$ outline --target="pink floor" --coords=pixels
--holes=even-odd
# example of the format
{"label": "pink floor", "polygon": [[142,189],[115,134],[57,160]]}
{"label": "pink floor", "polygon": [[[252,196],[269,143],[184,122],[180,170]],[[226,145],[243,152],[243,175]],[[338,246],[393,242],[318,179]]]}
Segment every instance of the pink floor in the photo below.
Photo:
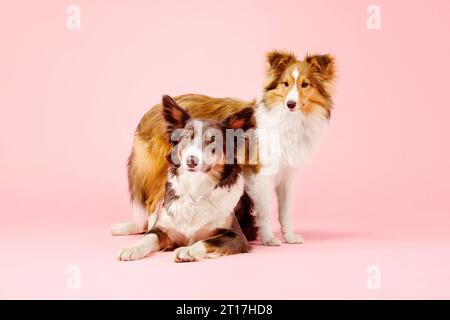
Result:
{"label": "pink floor", "polygon": [[[115,251],[121,246],[131,243],[138,237],[112,237],[107,234],[108,225],[97,222],[84,224],[68,217],[66,223],[59,222],[51,226],[38,225],[15,229],[3,226],[0,236],[2,255],[0,270],[0,298],[51,299],[284,299],[335,299],[450,298],[450,239],[446,227],[434,228],[433,232],[427,232],[426,228],[414,230],[402,230],[401,226],[386,226],[384,231],[367,224],[349,221],[344,218],[324,219],[307,219],[299,229],[307,242],[302,245],[284,245],[280,247],[264,247],[256,244],[252,253],[193,263],[179,264],[173,262],[171,252],[159,253],[138,262],[120,262],[115,260]],[[368,277],[367,268],[375,264],[380,270],[380,289],[370,290],[367,285]],[[78,266],[80,271],[80,289],[67,288],[68,268],[72,265]]]}

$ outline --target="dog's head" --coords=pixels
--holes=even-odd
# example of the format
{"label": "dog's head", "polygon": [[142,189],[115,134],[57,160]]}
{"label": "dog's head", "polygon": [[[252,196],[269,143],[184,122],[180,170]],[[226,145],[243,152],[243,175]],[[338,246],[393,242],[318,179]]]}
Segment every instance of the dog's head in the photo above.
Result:
{"label": "dog's head", "polygon": [[246,140],[249,129],[254,129],[255,123],[253,117],[254,112],[252,107],[245,108],[237,112],[232,114],[222,121],[217,121],[205,119],[198,119],[192,118],[188,112],[177,104],[174,99],[167,95],[162,98],[163,110],[163,114],[166,124],[166,131],[172,148],[168,158],[171,170],[177,174],[193,174],[201,172],[219,176],[229,167],[239,168],[242,163],[238,163],[237,156],[240,148],[246,146],[239,141]]}
{"label": "dog's head", "polygon": [[272,51],[267,54],[267,58],[268,66],[266,83],[263,92],[263,100],[266,107],[269,108],[282,107],[291,112],[301,112],[307,116],[313,114],[319,114],[329,118],[332,106],[332,101],[331,96],[335,78],[335,59],[329,55],[307,55],[304,60],[298,60],[294,54],[281,51]]}

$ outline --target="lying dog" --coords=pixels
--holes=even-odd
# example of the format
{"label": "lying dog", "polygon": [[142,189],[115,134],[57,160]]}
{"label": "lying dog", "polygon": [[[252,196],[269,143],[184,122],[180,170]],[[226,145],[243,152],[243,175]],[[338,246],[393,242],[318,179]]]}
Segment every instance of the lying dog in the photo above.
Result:
{"label": "lying dog", "polygon": [[[169,164],[162,208],[156,212],[157,217],[153,226],[149,226],[149,232],[134,245],[119,251],[118,259],[124,261],[140,259],[155,251],[175,249],[174,258],[176,262],[185,262],[247,252],[251,249],[246,237],[255,238],[256,230],[252,223],[253,216],[251,215],[252,201],[244,191],[244,179],[242,165],[237,160],[238,148],[246,144],[234,143],[234,139],[241,140],[246,138],[244,130],[252,129],[254,125],[252,119],[254,108],[245,108],[221,121],[194,119],[169,96],[164,96],[162,104],[167,133],[171,147],[167,160]],[[237,130],[242,129],[233,138],[233,145],[226,140],[226,129]],[[238,219],[243,224],[246,235],[242,231]]]}

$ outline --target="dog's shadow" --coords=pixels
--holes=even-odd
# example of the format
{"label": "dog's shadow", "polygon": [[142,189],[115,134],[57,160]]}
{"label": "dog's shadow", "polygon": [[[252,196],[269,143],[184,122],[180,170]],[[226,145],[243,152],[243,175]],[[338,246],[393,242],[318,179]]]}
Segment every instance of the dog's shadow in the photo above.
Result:
{"label": "dog's shadow", "polygon": [[322,230],[300,230],[296,231],[307,241],[310,242],[321,242],[343,240],[349,240],[364,239],[373,238],[374,234],[365,233],[354,231],[348,230],[350,231]]}
{"label": "dog's shadow", "polygon": [[[300,234],[306,243],[338,242],[374,239],[375,235],[370,233],[366,233],[350,230],[330,230],[308,229],[304,229],[300,230],[296,230],[296,234]],[[275,232],[275,234],[279,239],[283,239],[281,231]],[[256,241],[252,241],[252,245],[262,245],[258,240]]]}

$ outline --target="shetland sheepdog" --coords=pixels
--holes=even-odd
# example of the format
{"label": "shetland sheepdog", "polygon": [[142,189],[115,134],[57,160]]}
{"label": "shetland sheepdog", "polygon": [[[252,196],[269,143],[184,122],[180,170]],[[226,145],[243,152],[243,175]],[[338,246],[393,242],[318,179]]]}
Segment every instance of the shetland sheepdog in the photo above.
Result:
{"label": "shetland sheepdog", "polygon": [[[305,164],[318,144],[330,118],[332,107],[332,95],[335,77],[335,59],[329,55],[308,55],[300,61],[294,54],[283,51],[272,51],[267,54],[267,63],[266,78],[261,94],[254,100],[244,101],[232,98],[215,98],[192,94],[175,97],[176,103],[192,117],[221,121],[233,114],[249,107],[255,109],[256,132],[258,149],[256,162],[250,161],[242,166],[245,182],[245,190],[253,201],[259,237],[264,245],[280,245],[281,241],[274,236],[270,223],[270,214],[272,206],[272,193],[276,193],[278,201],[279,219],[284,239],[288,243],[303,243],[300,235],[295,234],[291,216],[295,169]],[[135,219],[131,222],[114,224],[111,231],[113,235],[122,235],[144,233],[155,223],[156,213],[163,200],[168,166],[165,157],[171,148],[166,138],[166,126],[162,113],[163,106],[158,104],[146,113],[136,129],[133,147],[128,163],[128,174],[129,186]]]}
{"label": "shetland sheepdog", "polygon": [[[238,149],[246,144],[225,143],[226,131],[243,129],[231,138],[238,140],[245,139],[245,131],[255,126],[252,121],[253,107],[245,108],[231,115],[223,121],[193,119],[190,114],[179,106],[170,96],[164,96],[162,103],[167,135],[171,148],[167,157],[168,167],[164,198],[161,209],[156,213],[156,220],[152,226],[148,226],[148,233],[134,245],[119,251],[118,256],[119,260],[126,261],[140,259],[155,251],[164,250],[174,250],[174,261],[179,262],[187,262],[233,254],[249,252],[250,247],[246,239],[256,237],[256,229],[252,223],[252,201],[244,191],[244,179],[242,167],[237,160]],[[243,233],[240,222],[244,229]]]}
{"label": "shetland sheepdog", "polygon": [[295,174],[296,169],[306,164],[313,152],[317,147],[330,118],[332,107],[332,95],[335,77],[335,59],[329,55],[308,55],[302,60],[298,60],[294,54],[275,50],[267,55],[268,66],[266,83],[256,102],[256,115],[259,155],[259,159],[262,170],[256,175],[249,175],[247,191],[254,200],[260,239],[266,245],[280,245],[281,241],[274,236],[269,220],[272,207],[272,192],[276,192],[278,203],[278,215],[284,239],[287,243],[303,243],[302,237],[294,232],[291,215]]}

